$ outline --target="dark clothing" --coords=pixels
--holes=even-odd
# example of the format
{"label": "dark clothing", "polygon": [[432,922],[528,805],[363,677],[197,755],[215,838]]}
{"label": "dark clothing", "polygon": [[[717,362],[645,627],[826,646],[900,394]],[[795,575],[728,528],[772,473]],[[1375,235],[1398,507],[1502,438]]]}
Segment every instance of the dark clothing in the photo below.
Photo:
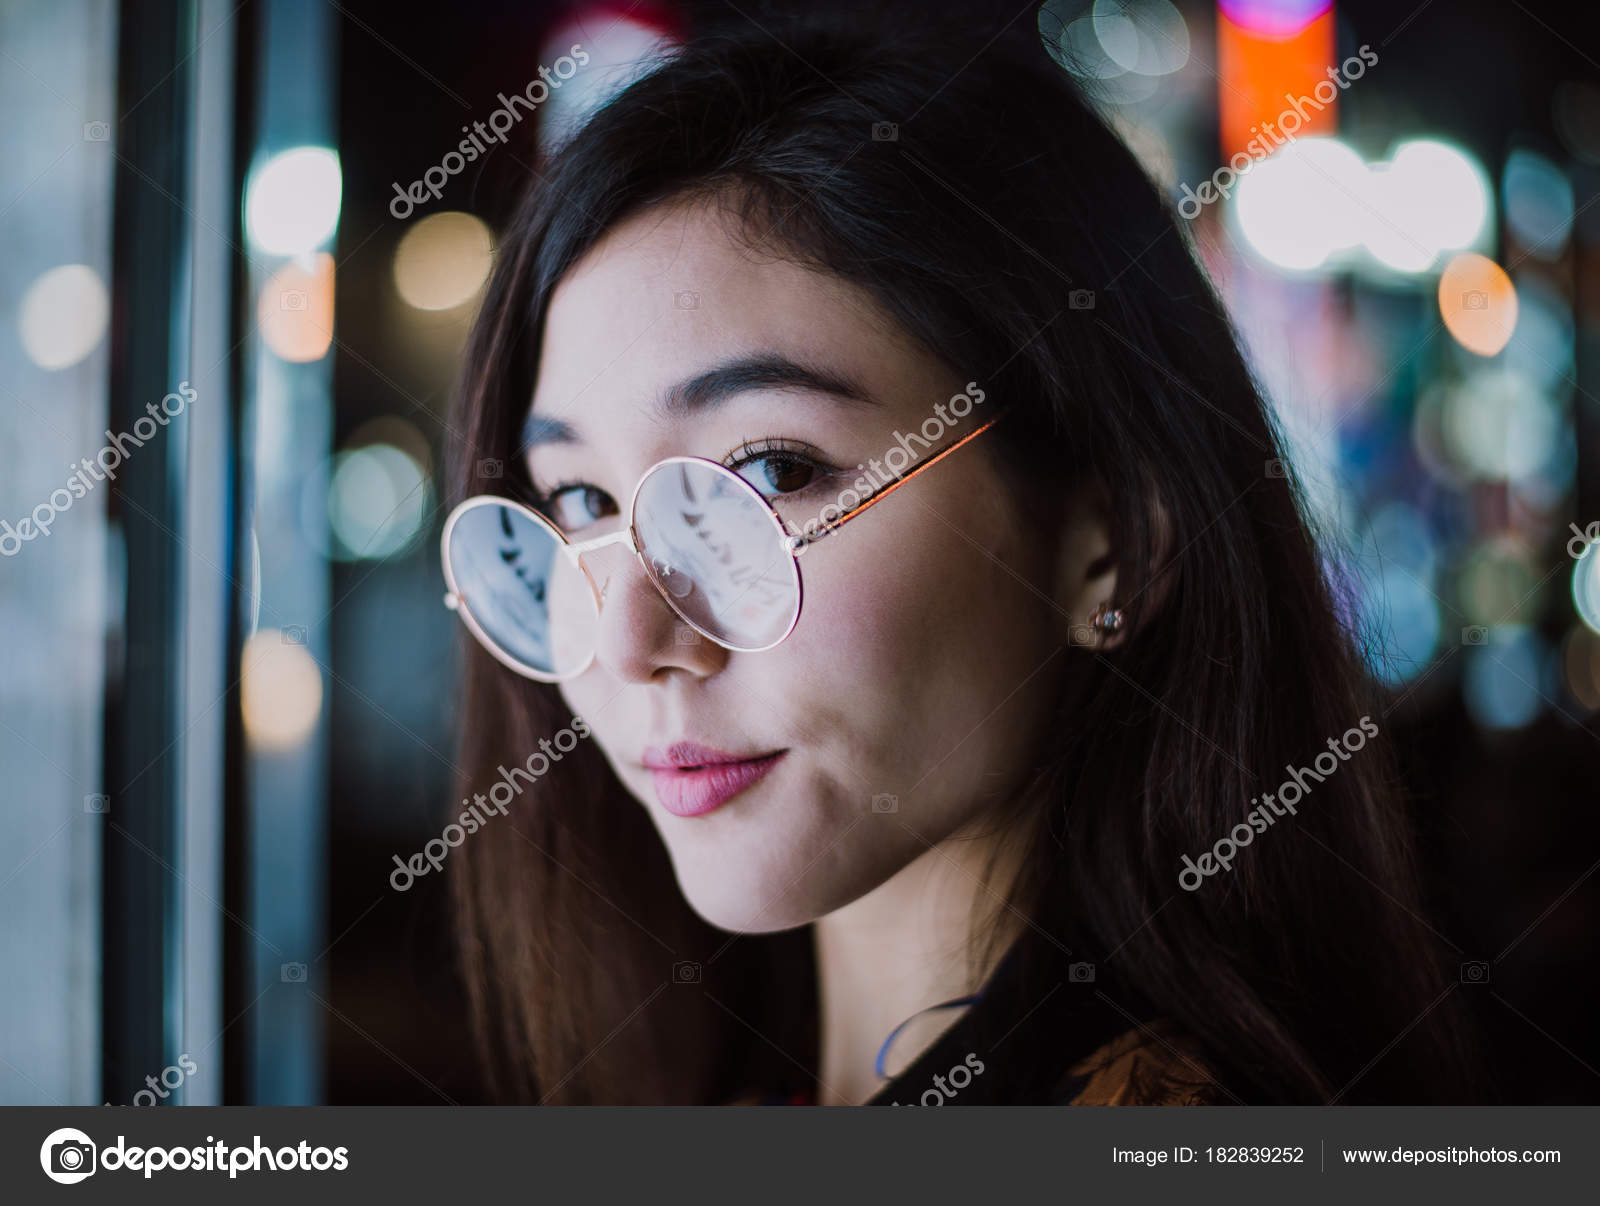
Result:
{"label": "dark clothing", "polygon": [[870,1105],[1209,1104],[1222,1094],[1194,1044],[1145,1009],[1089,961],[1075,960],[1041,938],[1020,939],[998,966],[977,1001],[917,1059],[866,1103]]}
{"label": "dark clothing", "polygon": [[[1238,1101],[1221,1083],[1197,1044],[1154,1013],[1104,968],[1072,955],[1057,944],[1030,932],[1008,951],[973,1004],[915,1060],[864,1104],[871,1105],[1204,1105]],[[814,1092],[765,1099],[763,1104],[815,1105]]]}

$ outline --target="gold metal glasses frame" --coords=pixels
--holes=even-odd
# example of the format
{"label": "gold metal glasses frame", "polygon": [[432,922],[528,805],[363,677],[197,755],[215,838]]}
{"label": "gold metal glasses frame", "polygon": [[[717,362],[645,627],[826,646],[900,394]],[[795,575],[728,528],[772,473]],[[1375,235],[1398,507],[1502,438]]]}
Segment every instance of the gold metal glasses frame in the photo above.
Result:
{"label": "gold metal glasses frame", "polygon": [[[466,498],[451,511],[441,535],[441,560],[448,589],[444,604],[457,613],[486,651],[504,665],[525,677],[549,683],[564,681],[584,673],[593,662],[593,649],[579,668],[559,674],[537,668],[507,650],[481,625],[459,587],[449,555],[452,536],[463,515],[482,506],[508,507],[552,534],[563,554],[582,571],[592,591],[597,616],[603,602],[603,594],[583,560],[585,555],[619,543],[632,551],[656,591],[682,621],[714,643],[735,652],[761,652],[777,646],[794,631],[803,609],[804,587],[797,560],[809,546],[836,531],[899,488],[992,427],[1004,417],[1003,412],[859,500],[857,504],[824,525],[810,519],[799,532],[790,529],[768,498],[729,466],[704,458],[680,456],[661,459],[641,474],[629,501],[627,526],[606,535],[582,541],[572,541],[552,521],[526,505],[508,497],[482,494]],[[781,548],[789,555],[795,598],[793,614],[780,636],[762,646],[739,646],[706,630],[680,607],[643,551],[637,532],[639,494],[656,472],[674,464],[691,464],[716,470],[758,502],[774,526]]]}

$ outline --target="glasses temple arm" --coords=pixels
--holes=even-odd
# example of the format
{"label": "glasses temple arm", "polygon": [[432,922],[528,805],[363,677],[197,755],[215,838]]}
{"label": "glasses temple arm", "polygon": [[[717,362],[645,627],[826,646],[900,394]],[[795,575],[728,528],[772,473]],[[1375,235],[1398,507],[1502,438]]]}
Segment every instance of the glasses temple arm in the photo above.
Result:
{"label": "glasses temple arm", "polygon": [[1003,413],[989,420],[974,430],[916,466],[907,473],[863,498],[856,506],[829,524],[810,531],[804,531],[793,538],[802,546],[812,544],[841,527],[936,463],[985,432],[1005,417]]}

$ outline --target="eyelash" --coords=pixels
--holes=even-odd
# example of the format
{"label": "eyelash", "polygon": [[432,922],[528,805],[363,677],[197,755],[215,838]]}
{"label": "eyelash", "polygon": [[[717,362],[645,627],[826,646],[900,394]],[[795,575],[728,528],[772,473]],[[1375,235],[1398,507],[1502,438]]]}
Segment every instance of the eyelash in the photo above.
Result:
{"label": "eyelash", "polygon": [[[810,467],[814,472],[813,480],[796,490],[773,496],[786,498],[802,496],[839,472],[820,457],[816,450],[804,443],[777,436],[767,436],[755,440],[745,439],[720,462],[737,474],[747,465],[766,459],[782,458]],[[556,502],[566,491],[597,489],[592,483],[579,479],[562,480],[549,489],[542,491],[535,488],[535,508],[560,525],[553,511]],[[620,509],[622,504],[613,502]]]}
{"label": "eyelash", "polygon": [[805,486],[787,493],[784,497],[802,494],[838,470],[823,460],[817,450],[804,443],[770,435],[755,441],[743,440],[722,462],[736,473],[744,466],[761,459],[782,457],[809,466],[816,471],[816,478]]}

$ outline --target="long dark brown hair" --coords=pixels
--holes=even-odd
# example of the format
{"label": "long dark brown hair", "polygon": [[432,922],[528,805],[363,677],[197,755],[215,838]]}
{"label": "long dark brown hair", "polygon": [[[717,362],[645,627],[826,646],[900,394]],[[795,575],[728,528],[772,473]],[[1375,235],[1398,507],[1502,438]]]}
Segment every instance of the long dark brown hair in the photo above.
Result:
{"label": "long dark brown hair", "polygon": [[[1120,141],[1033,39],[1004,37],[991,46],[852,27],[702,36],[614,98],[542,169],[508,228],[466,356],[452,481],[456,494],[528,492],[519,446],[551,290],[618,221],[669,199],[712,198],[750,239],[864,287],[903,328],[1008,410],[982,448],[1046,524],[1070,490],[1092,481],[1108,509],[1129,636],[1115,652],[1063,651],[1073,662],[1038,772],[1004,817],[1027,854],[1008,903],[1044,934],[1070,934],[1155,1013],[1174,1020],[1206,1047],[1233,1097],[1247,1102],[1462,1101],[1464,1059],[1450,986],[1424,923],[1403,815],[1381,739],[1341,764],[1294,817],[1193,893],[1176,886],[1182,856],[1198,856],[1243,821],[1255,798],[1378,709],[1330,588],[1269,411],[1241,356],[1233,329],[1165,201]],[[817,1068],[817,998],[809,932],[732,936],[704,924],[686,905],[654,827],[586,741],[452,860],[463,965],[483,1054],[504,1099],[570,1103],[704,1103],[806,1085]],[[515,676],[465,639],[458,798],[477,792],[571,721],[556,689]]]}

